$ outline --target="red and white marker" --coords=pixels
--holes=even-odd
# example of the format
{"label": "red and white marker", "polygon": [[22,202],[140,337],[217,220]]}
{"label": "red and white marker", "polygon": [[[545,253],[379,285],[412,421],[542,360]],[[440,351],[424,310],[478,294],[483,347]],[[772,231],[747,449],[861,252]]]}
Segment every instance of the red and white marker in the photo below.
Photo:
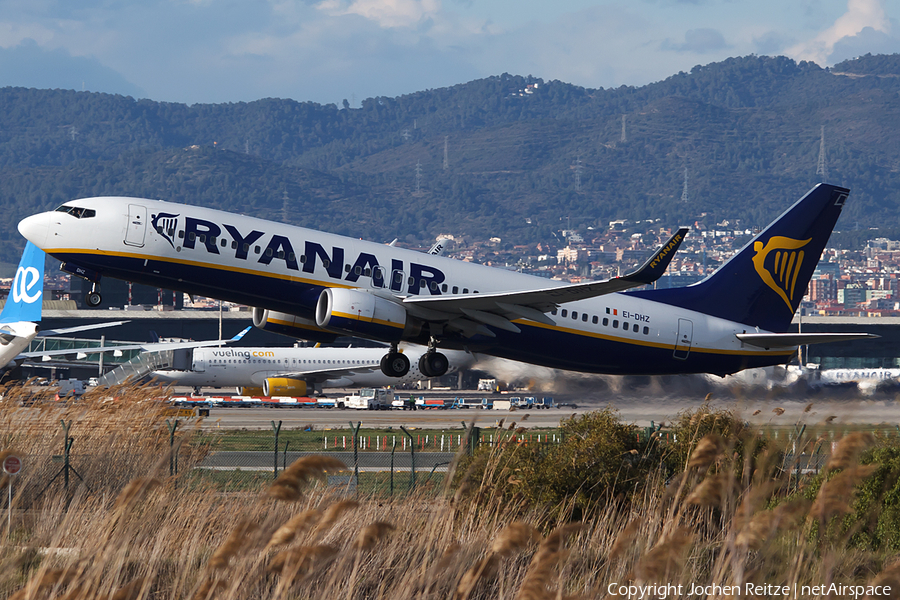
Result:
{"label": "red and white marker", "polygon": [[4,472],[10,475],[14,475],[20,473],[22,466],[22,462],[20,458],[13,455],[8,455],[3,461],[2,467]]}

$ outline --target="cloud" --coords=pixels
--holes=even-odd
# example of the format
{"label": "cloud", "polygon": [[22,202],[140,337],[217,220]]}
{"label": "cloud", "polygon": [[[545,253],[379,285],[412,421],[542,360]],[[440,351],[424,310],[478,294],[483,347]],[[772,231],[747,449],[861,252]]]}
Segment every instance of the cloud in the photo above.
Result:
{"label": "cloud", "polygon": [[820,33],[813,39],[799,44],[788,50],[788,55],[798,61],[803,60],[811,61],[823,66],[827,64],[837,44],[850,38],[854,38],[868,29],[886,34],[890,32],[890,21],[887,16],[885,8],[885,0],[848,0],[846,12],[841,16],[828,28]]}
{"label": "cloud", "polygon": [[92,57],[74,57],[63,49],[49,50],[42,49],[33,39],[25,39],[18,45],[11,48],[0,48],[0,85],[7,86],[42,88],[56,88],[98,91],[136,97],[146,97],[142,89],[128,81],[124,76]]}
{"label": "cloud", "polygon": [[689,52],[699,54],[704,54],[716,52],[723,50],[729,47],[722,33],[715,29],[708,28],[690,29],[685,34],[685,41],[682,43],[676,43],[667,39],[659,46],[664,50],[672,50],[678,52]]}
{"label": "cloud", "polygon": [[755,53],[763,55],[773,55],[782,54],[794,41],[792,38],[788,38],[781,33],[773,31],[769,31],[759,36],[751,38]]}
{"label": "cloud", "polygon": [[865,28],[856,36],[844,38],[835,43],[833,50],[829,57],[830,64],[835,64],[847,59],[854,58],[867,53],[878,54],[889,54],[900,53],[900,29],[896,22],[892,22],[891,33],[877,31],[869,27]]}
{"label": "cloud", "polygon": [[324,0],[317,5],[318,9],[331,16],[358,15],[377,23],[382,27],[389,28],[414,26],[426,19],[436,17],[441,11],[441,5],[439,0]]}

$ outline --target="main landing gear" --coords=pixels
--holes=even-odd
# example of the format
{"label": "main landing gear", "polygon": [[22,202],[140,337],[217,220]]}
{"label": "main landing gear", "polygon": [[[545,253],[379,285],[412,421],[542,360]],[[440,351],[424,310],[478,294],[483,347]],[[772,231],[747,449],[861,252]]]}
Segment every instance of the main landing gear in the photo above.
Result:
{"label": "main landing gear", "polygon": [[[420,357],[417,366],[422,375],[428,378],[439,377],[445,374],[449,368],[449,361],[445,355],[436,351],[433,338],[427,352]],[[380,366],[383,373],[390,377],[402,377],[408,373],[410,366],[410,361],[406,356],[398,351],[397,344],[392,344],[390,350],[381,360]]]}
{"label": "main landing gear", "polygon": [[383,356],[380,362],[381,371],[388,377],[402,377],[408,373],[410,366],[410,361],[406,356],[398,351],[397,344],[391,344],[391,348],[389,352]]}
{"label": "main landing gear", "polygon": [[449,362],[447,358],[444,354],[437,352],[434,348],[430,348],[427,352],[421,356],[418,362],[418,366],[419,370],[424,376],[429,378],[442,376],[449,370]]}
{"label": "main landing gear", "polygon": [[99,283],[95,282],[91,284],[92,286],[90,291],[86,293],[85,298],[85,303],[90,307],[95,307],[99,306],[102,302],[102,296],[101,296]]}

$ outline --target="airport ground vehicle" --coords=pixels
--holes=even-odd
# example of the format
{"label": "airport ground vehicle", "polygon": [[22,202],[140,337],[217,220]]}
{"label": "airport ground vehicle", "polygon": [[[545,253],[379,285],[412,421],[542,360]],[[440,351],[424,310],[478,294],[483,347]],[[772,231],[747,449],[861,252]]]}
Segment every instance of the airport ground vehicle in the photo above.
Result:
{"label": "airport ground vehicle", "polygon": [[390,410],[394,401],[394,395],[393,391],[389,389],[363,388],[356,394],[346,396],[343,401],[345,408],[353,409],[374,410]]}

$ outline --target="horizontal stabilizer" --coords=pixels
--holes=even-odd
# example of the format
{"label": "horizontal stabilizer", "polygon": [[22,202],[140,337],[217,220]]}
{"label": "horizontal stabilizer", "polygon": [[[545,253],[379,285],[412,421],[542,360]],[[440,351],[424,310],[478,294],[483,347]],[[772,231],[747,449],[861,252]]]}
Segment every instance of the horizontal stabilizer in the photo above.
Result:
{"label": "horizontal stabilizer", "polygon": [[740,341],[749,345],[766,349],[771,348],[794,347],[803,345],[839,342],[861,339],[868,339],[881,337],[874,334],[862,333],[762,333],[744,333],[735,335]]}

